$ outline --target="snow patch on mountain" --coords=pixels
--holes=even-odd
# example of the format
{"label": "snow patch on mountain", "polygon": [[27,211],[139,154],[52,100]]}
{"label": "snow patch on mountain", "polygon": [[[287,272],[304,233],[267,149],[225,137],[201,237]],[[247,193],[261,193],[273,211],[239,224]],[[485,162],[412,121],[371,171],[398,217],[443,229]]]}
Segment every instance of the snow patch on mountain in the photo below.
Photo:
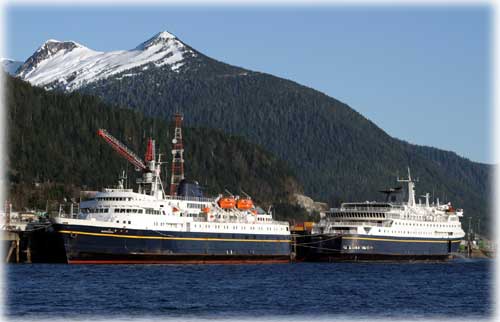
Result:
{"label": "snow patch on mountain", "polygon": [[[48,89],[61,88],[67,91],[72,91],[90,83],[107,78],[116,74],[145,65],[153,64],[157,67],[169,66],[172,71],[178,72],[180,67],[184,66],[184,61],[187,56],[195,56],[195,53],[169,32],[161,32],[132,50],[126,50],[107,52],[101,52],[92,50],[75,42],[62,42],[51,39],[44,43],[23,65],[17,75],[21,78],[36,86],[44,87]],[[148,65],[141,69],[146,71]]]}

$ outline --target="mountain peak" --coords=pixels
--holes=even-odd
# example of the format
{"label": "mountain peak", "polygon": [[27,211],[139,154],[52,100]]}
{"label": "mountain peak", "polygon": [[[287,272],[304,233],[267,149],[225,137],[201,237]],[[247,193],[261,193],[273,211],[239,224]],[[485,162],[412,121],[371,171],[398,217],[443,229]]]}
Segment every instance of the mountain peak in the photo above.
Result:
{"label": "mountain peak", "polygon": [[85,47],[78,43],[74,41],[61,41],[53,39],[50,39],[45,42],[42,45],[38,50],[39,51],[47,51],[53,54],[54,54],[59,51],[64,50],[72,50],[76,48],[85,48]]}
{"label": "mountain peak", "polygon": [[165,39],[172,39],[177,38],[176,36],[171,33],[167,31],[163,31],[158,33],[152,38]]}
{"label": "mountain peak", "polygon": [[89,49],[76,42],[72,41],[61,41],[53,39],[49,39],[42,44],[35,52],[32,56],[29,57],[19,69],[18,73],[20,77],[26,76],[32,73],[42,62],[47,61],[55,57],[62,56],[77,49]]}
{"label": "mountain peak", "polygon": [[182,42],[174,35],[171,33],[167,31],[163,31],[154,35],[154,36],[137,46],[136,49],[140,50],[144,50],[156,45],[167,45],[174,44],[178,46],[181,45],[183,46]]}
{"label": "mountain peak", "polygon": [[[61,88],[66,91],[71,91],[96,81],[115,75],[118,80],[124,77],[130,77],[140,73],[147,72],[150,68],[166,68],[173,72],[179,72],[180,68],[186,64],[188,58],[195,57],[196,53],[182,42],[174,35],[167,31],[161,31],[146,41],[131,50],[122,50],[107,52],[94,51],[73,41],[60,41],[53,39],[48,40],[18,69],[17,76],[37,86],[43,86],[47,89]],[[117,75],[129,70],[135,70],[121,76]]]}

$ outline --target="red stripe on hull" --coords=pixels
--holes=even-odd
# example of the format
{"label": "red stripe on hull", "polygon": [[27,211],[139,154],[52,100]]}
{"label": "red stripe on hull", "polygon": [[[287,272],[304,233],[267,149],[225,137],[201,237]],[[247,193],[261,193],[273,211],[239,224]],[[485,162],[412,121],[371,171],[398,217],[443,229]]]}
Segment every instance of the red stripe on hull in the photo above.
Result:
{"label": "red stripe on hull", "polygon": [[283,264],[290,263],[290,259],[254,259],[256,260],[248,259],[243,259],[239,260],[166,260],[162,261],[158,260],[68,260],[68,264]]}

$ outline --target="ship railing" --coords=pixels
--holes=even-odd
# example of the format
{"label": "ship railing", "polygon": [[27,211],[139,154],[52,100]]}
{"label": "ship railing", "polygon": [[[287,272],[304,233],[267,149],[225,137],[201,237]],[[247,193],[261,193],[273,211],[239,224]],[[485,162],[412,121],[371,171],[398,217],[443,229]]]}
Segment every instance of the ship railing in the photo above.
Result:
{"label": "ship railing", "polygon": [[347,213],[341,213],[343,214],[333,215],[328,215],[327,217],[328,219],[337,220],[341,220],[352,219],[357,218],[355,219],[372,220],[382,220],[386,219],[385,213],[380,215],[375,213],[364,214],[362,213],[355,213],[351,214]]}
{"label": "ship railing", "polygon": [[184,196],[171,196],[167,195],[163,198],[170,200],[176,200],[189,201],[208,202],[214,202],[215,200],[215,198],[202,197]]}
{"label": "ship railing", "polygon": [[104,187],[103,192],[133,192],[133,189],[128,189],[112,188],[105,188]]}
{"label": "ship railing", "polygon": [[371,222],[363,221],[332,221],[332,224],[335,225],[340,225],[338,226],[344,225],[363,226],[384,227],[389,226],[382,223]]}
{"label": "ship railing", "polygon": [[[245,216],[241,218],[227,218],[223,219],[219,218],[215,218],[211,221],[210,222],[223,224],[224,223],[249,223]],[[271,220],[273,221],[262,222],[256,221],[253,223],[258,224],[266,224],[283,225],[287,225],[288,227],[289,223],[286,221],[279,221]],[[207,218],[203,217],[192,217],[194,222],[207,222]]]}
{"label": "ship railing", "polygon": [[415,221],[434,222],[448,222],[448,220],[446,217],[433,215],[424,215],[418,216],[406,214],[389,214],[390,213],[386,214],[386,219],[392,219],[411,220]]}
{"label": "ship railing", "polygon": [[346,207],[348,208],[342,207],[344,208],[332,208],[332,212],[338,211],[342,211],[343,213],[347,211],[369,212],[387,212],[395,209],[396,208],[384,207]]}
{"label": "ship railing", "polygon": [[333,211],[338,210],[336,211],[343,210],[343,211],[347,210],[364,211],[379,212],[395,210],[403,209],[405,208],[401,205],[394,205],[396,204],[388,205],[385,204],[376,206],[375,205],[365,204],[353,204],[346,203],[342,204],[341,208],[332,208]]}

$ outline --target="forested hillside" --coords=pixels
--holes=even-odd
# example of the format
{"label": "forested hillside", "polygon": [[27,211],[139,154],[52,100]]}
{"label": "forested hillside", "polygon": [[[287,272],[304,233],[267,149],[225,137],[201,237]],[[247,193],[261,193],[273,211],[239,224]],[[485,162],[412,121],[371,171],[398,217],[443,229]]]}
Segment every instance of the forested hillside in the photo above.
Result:
{"label": "forested hillside", "polygon": [[227,133],[239,135],[271,151],[288,163],[297,174],[306,194],[316,199],[335,205],[348,200],[373,200],[380,199],[379,189],[395,185],[396,175],[406,175],[408,165],[412,170],[412,174],[420,179],[417,185],[417,194],[428,192],[445,201],[452,201],[455,206],[464,208],[466,216],[483,217],[483,223],[488,223],[491,166],[470,161],[451,152],[428,147],[418,146],[393,138],[347,105],[322,93],[290,81],[266,74],[249,71],[222,63],[199,54],[179,73],[150,68],[131,77],[116,77],[91,84],[81,91],[98,95],[109,102],[116,102],[151,115],[167,118],[177,109],[190,116],[185,120],[192,126],[203,126],[220,129]]}
{"label": "forested hillside", "polygon": [[[206,56],[168,32],[160,32],[131,51],[120,51],[95,54],[92,50],[74,42],[47,41],[32,55],[18,71],[17,76],[48,89],[67,92],[76,91],[99,96],[113,106],[123,106],[142,112],[149,116],[168,120],[175,111],[184,112],[188,125],[218,129],[228,134],[242,136],[247,140],[264,148],[286,162],[296,174],[307,195],[335,206],[341,201],[381,199],[378,190],[393,185],[397,175],[406,175],[407,167],[411,167],[413,176],[418,177],[417,194],[428,192],[443,202],[452,201],[455,207],[464,208],[466,216],[482,217],[483,227],[488,227],[492,166],[472,162],[453,153],[428,147],[416,146],[392,137],[346,104],[315,90],[285,79],[229,65]],[[80,61],[81,53],[89,53],[90,60]],[[133,57],[140,59],[131,65],[129,60],[119,57]]]}
{"label": "forested hillside", "polygon": [[[157,140],[157,149],[169,161],[172,130],[170,122],[142,116],[143,114],[126,109],[112,108],[97,98],[76,93],[68,95],[44,91],[19,80],[8,77],[6,81],[7,119],[9,126],[9,157],[8,174],[11,184],[11,198],[16,207],[45,207],[47,199],[77,198],[79,188],[91,190],[115,184],[122,169],[129,173],[129,182],[135,182],[133,167],[118,155],[96,135],[97,128],[105,128],[142,156],[145,151],[147,137],[151,135]],[[283,162],[257,145],[248,143],[240,137],[228,135],[216,130],[201,128],[184,128],[185,148],[185,166],[187,178],[199,181],[209,195],[220,193],[227,189],[236,194],[244,190],[265,208],[271,204],[277,205],[278,217],[288,219],[305,214],[301,209],[293,208],[293,213],[280,213],[280,209],[290,209],[288,202],[291,193],[303,191],[290,168]],[[192,116],[185,115],[187,121]]]}

